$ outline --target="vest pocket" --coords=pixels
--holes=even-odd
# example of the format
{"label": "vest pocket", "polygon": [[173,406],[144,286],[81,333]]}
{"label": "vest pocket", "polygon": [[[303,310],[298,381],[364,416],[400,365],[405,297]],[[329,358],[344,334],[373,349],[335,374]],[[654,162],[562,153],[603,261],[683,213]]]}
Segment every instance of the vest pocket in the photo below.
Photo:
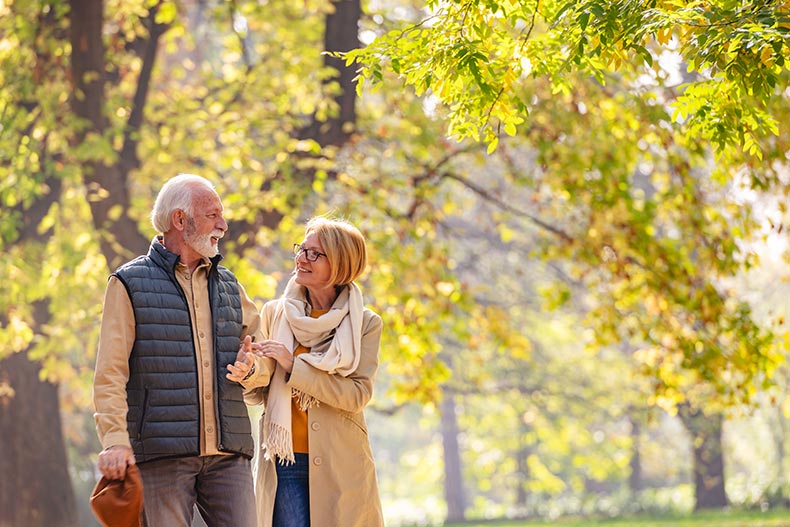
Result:
{"label": "vest pocket", "polygon": [[144,389],[144,393],[143,406],[139,422],[139,425],[137,433],[137,439],[141,441],[146,415],[148,411],[149,401],[149,387],[146,386]]}

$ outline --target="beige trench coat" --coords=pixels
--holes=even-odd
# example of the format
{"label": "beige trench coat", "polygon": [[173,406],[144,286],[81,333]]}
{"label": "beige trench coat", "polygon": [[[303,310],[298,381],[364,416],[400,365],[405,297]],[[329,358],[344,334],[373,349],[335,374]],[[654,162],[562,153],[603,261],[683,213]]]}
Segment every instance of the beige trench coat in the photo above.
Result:
{"label": "beige trench coat", "polygon": [[[379,346],[382,328],[381,318],[369,309],[364,309],[360,360],[357,370],[347,377],[332,375],[317,369],[297,357],[288,384],[316,398],[321,404],[308,409],[309,473],[309,484],[311,527],[380,527],[384,526],[373,457],[371,452],[363,410],[372,397],[373,384],[377,370]],[[259,527],[271,527],[277,480],[275,465],[259,442],[256,452],[255,492]],[[268,302],[261,311],[263,338],[270,338],[275,302]],[[268,395],[268,387],[253,389],[244,396],[248,404],[264,404]]]}

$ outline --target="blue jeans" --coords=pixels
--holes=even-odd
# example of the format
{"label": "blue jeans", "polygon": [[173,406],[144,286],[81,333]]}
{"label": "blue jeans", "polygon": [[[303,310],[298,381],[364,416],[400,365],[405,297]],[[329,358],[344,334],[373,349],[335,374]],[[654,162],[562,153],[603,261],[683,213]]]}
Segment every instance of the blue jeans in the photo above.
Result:
{"label": "blue jeans", "polygon": [[195,504],[208,527],[257,527],[250,460],[240,455],[215,455],[201,457],[197,456],[153,461],[138,464],[143,478],[144,498],[143,524],[147,527],[189,527],[192,522]]}
{"label": "blue jeans", "polygon": [[272,527],[310,527],[309,484],[309,470],[308,453],[295,453],[295,463],[288,465],[283,465],[278,462],[276,463],[277,485],[274,507]]}

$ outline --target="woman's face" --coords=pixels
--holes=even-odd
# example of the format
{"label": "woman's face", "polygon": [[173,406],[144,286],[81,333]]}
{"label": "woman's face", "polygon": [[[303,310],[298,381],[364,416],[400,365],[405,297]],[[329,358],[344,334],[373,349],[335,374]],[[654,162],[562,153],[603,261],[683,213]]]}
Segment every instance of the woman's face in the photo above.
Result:
{"label": "woman's face", "polygon": [[313,262],[309,261],[307,257],[308,250],[313,250],[321,253],[325,252],[320,241],[315,233],[311,232],[305,238],[301,245],[303,249],[295,258],[295,281],[309,290],[320,290],[332,288],[335,284],[331,284],[329,280],[330,274],[330,264],[326,256],[320,256]]}

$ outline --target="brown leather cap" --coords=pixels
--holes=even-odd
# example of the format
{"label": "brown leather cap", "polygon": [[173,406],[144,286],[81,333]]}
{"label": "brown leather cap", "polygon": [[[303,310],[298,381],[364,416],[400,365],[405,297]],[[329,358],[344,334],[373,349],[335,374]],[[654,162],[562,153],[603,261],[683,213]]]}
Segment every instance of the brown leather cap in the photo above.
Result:
{"label": "brown leather cap", "polygon": [[136,465],[131,465],[127,467],[126,475],[124,480],[109,480],[105,477],[101,478],[94,488],[90,498],[91,507],[95,516],[104,527],[141,527],[142,523],[143,495],[143,485],[140,471]]}

